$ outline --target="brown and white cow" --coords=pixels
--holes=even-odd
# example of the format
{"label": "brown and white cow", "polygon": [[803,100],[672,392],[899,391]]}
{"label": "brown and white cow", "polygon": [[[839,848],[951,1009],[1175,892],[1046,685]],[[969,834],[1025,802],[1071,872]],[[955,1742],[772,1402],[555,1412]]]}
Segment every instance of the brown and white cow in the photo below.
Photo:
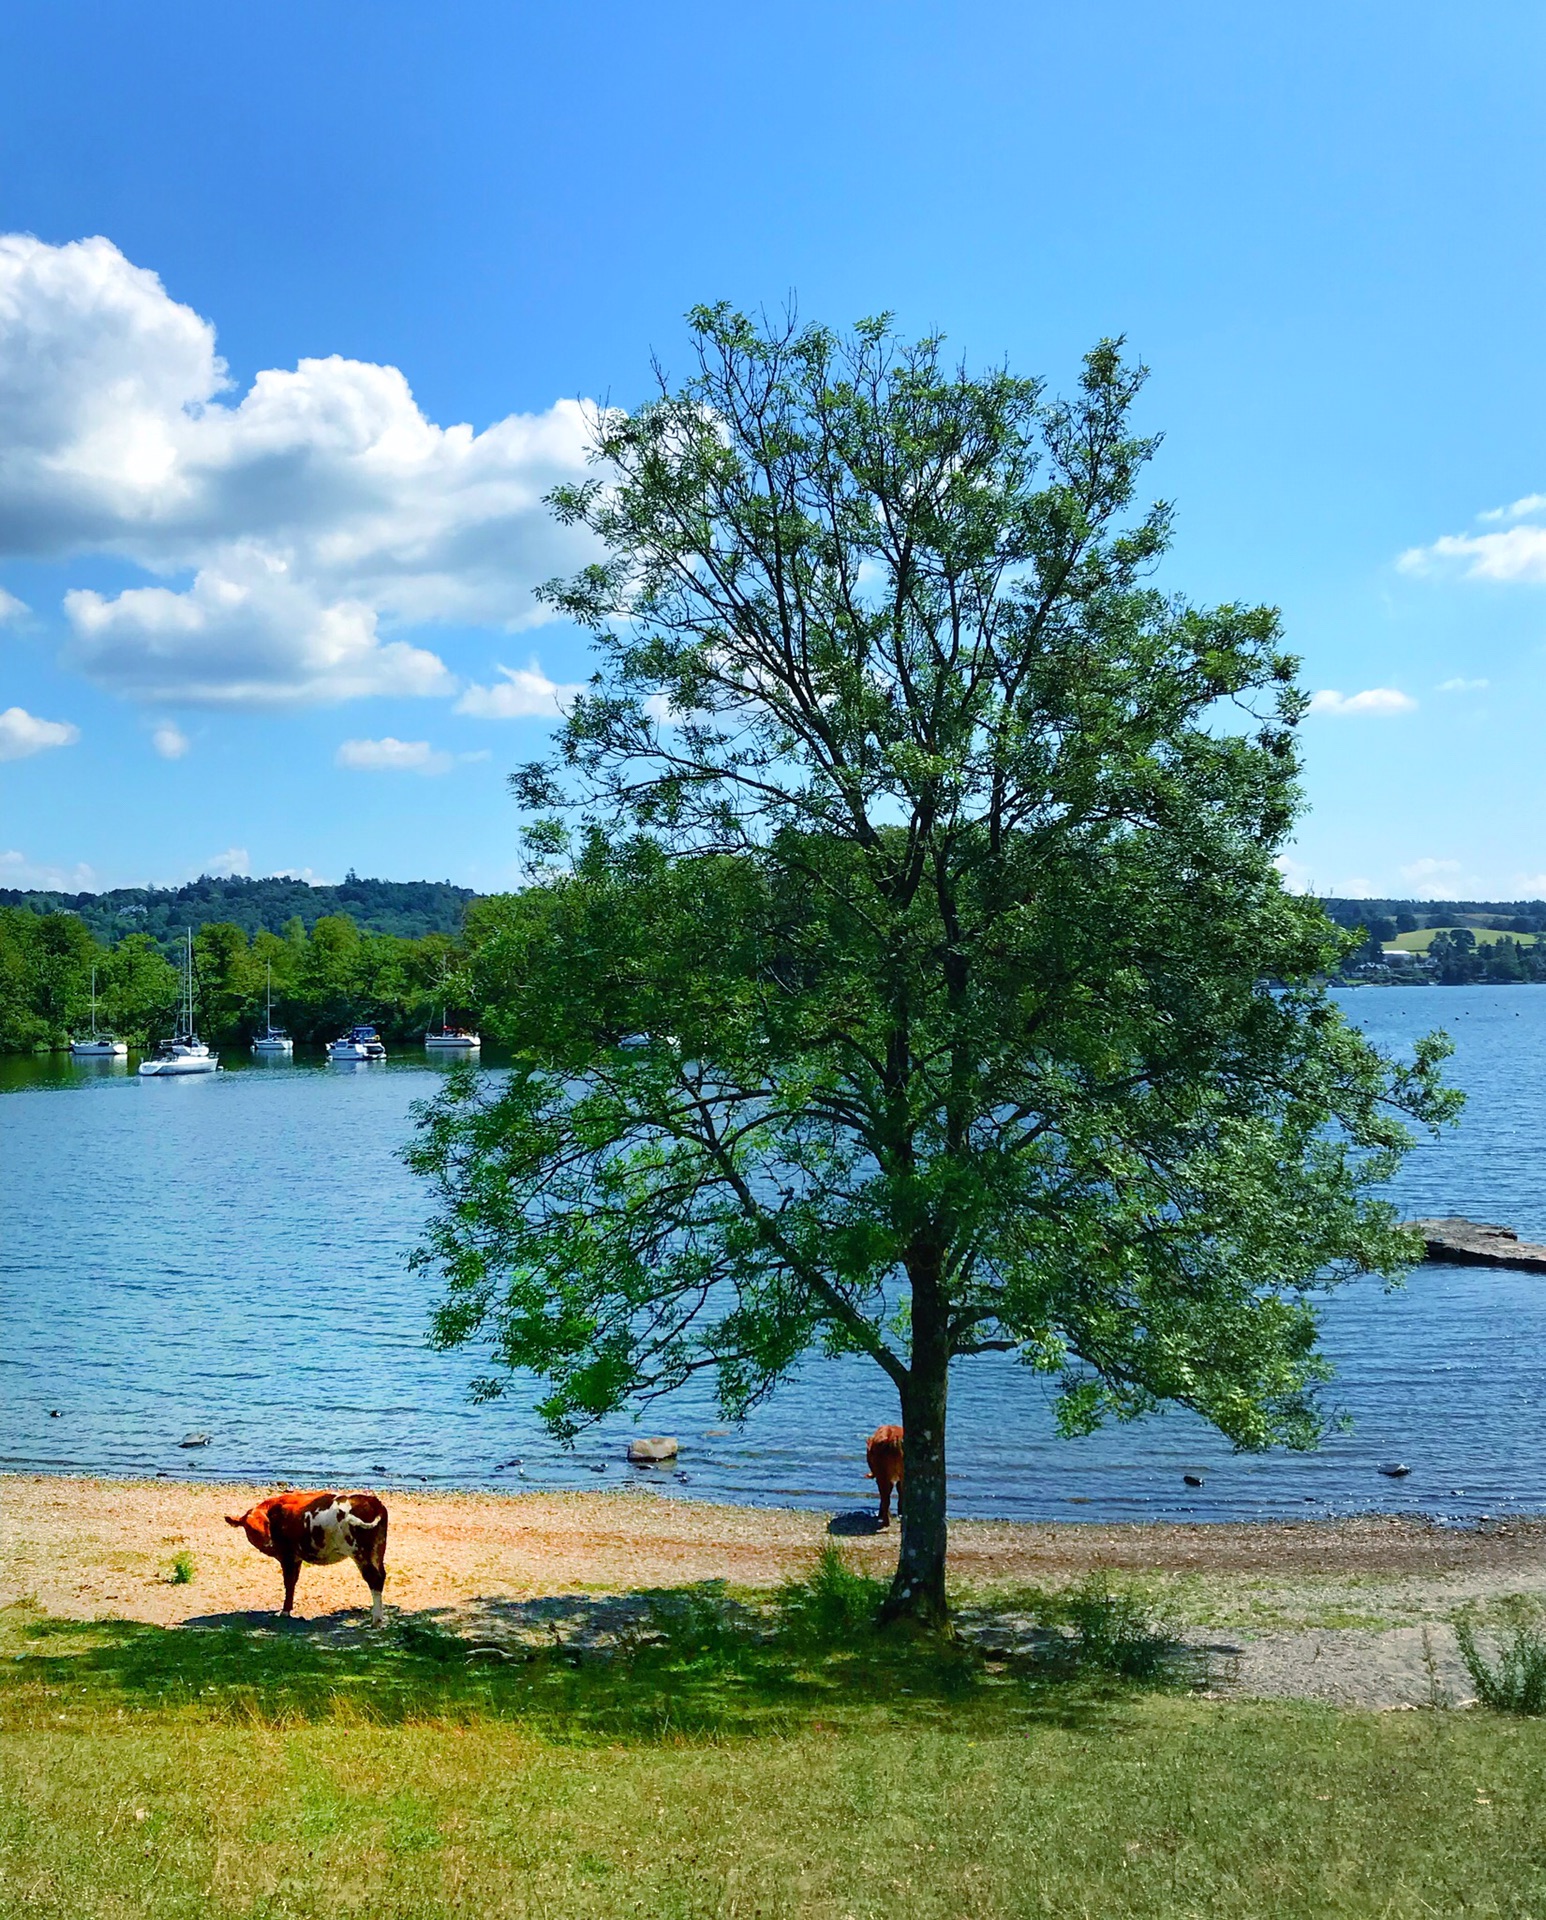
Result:
{"label": "brown and white cow", "polygon": [[381,1625],[388,1518],[386,1506],[372,1494],[360,1492],[340,1495],[327,1491],[282,1493],[263,1500],[241,1515],[226,1515],[227,1524],[244,1529],[253,1547],[279,1562],[284,1582],[283,1615],[292,1615],[297,1578],[302,1564],[329,1565],[353,1557],[372,1594],[372,1626]]}
{"label": "brown and white cow", "polygon": [[898,1512],[901,1508],[904,1476],[903,1448],[904,1430],[900,1425],[882,1425],[871,1435],[866,1448],[867,1476],[877,1482],[879,1501],[878,1523],[882,1527],[889,1526],[892,1488],[896,1490]]}

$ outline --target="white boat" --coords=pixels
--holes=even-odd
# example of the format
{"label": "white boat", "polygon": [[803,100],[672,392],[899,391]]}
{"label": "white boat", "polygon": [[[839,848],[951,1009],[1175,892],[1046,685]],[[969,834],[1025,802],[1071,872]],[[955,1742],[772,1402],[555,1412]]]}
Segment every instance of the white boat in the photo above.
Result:
{"label": "white boat", "polygon": [[328,1061],[338,1063],[350,1063],[374,1061],[384,1061],[387,1057],[386,1049],[372,1025],[356,1025],[348,1034],[329,1043],[326,1049]]}
{"label": "white boat", "polygon": [[424,1043],[427,1052],[455,1055],[466,1055],[481,1048],[481,1037],[477,1032],[453,1026],[448,1022],[447,1011],[443,1006],[441,1026],[437,1029],[432,1028],[426,1033]]}
{"label": "white boat", "polygon": [[104,1059],[127,1058],[128,1045],[109,1034],[100,1033],[97,1026],[96,967],[91,972],[91,1032],[89,1038],[72,1040],[70,1047],[71,1057],[77,1059]]}
{"label": "white boat", "polygon": [[293,1053],[293,1042],[286,1031],[275,1027],[272,1020],[272,968],[269,962],[267,973],[266,1025],[254,1039],[251,1045],[251,1052],[257,1057],[290,1057]]}
{"label": "white boat", "polygon": [[161,1042],[154,1057],[141,1061],[138,1070],[139,1076],[160,1077],[213,1073],[218,1067],[218,1056],[198,1039],[194,1025],[192,932],[188,930],[185,950],[183,1003],[179,1011],[179,1031],[171,1038]]}

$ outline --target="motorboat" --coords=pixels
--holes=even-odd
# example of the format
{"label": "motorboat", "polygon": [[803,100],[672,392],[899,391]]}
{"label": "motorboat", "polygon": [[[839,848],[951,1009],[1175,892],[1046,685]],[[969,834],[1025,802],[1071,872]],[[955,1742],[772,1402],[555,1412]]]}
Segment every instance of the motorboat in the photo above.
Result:
{"label": "motorboat", "polygon": [[326,1053],[328,1061],[338,1063],[350,1063],[374,1061],[385,1061],[387,1052],[374,1027],[370,1025],[357,1025],[347,1034],[327,1044]]}
{"label": "motorboat", "polygon": [[91,1030],[89,1038],[72,1040],[69,1051],[73,1059],[108,1059],[127,1058],[128,1045],[111,1034],[99,1032],[97,1024],[97,998],[96,985],[97,971],[94,966],[91,971]]}
{"label": "motorboat", "polygon": [[257,1057],[290,1057],[293,1053],[293,1041],[285,1030],[274,1026],[272,1018],[272,968],[269,962],[267,974],[267,986],[265,1026],[257,1035],[251,1044],[251,1053]]}
{"label": "motorboat", "polygon": [[161,1042],[154,1056],[141,1061],[137,1074],[146,1077],[164,1077],[212,1073],[218,1069],[218,1055],[199,1039],[195,1030],[192,932],[189,928],[186,938],[182,1003],[179,1012],[179,1027],[174,1036]]}

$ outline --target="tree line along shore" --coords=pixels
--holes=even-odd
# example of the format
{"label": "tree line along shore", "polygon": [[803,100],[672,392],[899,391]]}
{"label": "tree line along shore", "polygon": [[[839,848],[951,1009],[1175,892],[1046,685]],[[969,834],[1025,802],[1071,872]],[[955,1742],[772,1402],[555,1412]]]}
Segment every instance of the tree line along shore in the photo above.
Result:
{"label": "tree line along shore", "polygon": [[[125,888],[95,894],[0,890],[0,1053],[57,1052],[90,1026],[93,970],[99,1026],[138,1046],[150,1045],[174,1026],[179,990],[175,951],[186,928],[194,931],[196,1009],[200,1031],[215,1044],[243,1044],[264,1024],[271,978],[274,1015],[302,1044],[321,1044],[355,1020],[372,1020],[389,1039],[405,1039],[440,1017],[442,1007],[485,1026],[495,1023],[501,939],[521,917],[518,895],[480,896],[448,882],[389,882],[350,875],[342,883],[320,887],[299,879],[204,876],[179,888]],[[1331,920],[1366,937],[1344,963],[1344,978],[1446,984],[1546,982],[1546,902],[1363,900],[1328,898],[1322,903]],[[1415,966],[1394,966],[1386,950],[1405,935],[1431,935]]]}
{"label": "tree line along shore", "polygon": [[[389,1039],[423,1031],[447,1004],[454,1014],[466,1007],[468,945],[486,911],[457,932],[450,926],[407,935],[361,924],[352,913],[291,914],[277,926],[246,927],[233,919],[194,919],[194,997],[197,1029],[212,1044],[243,1044],[266,1022],[270,991],[275,1024],[286,1026],[300,1044],[321,1044],[357,1020],[372,1020]],[[60,1051],[92,1025],[94,988],[96,1025],[141,1048],[172,1032],[181,992],[174,929],[151,933],[130,918],[104,934],[76,909],[37,912],[31,906],[0,906],[0,1053]],[[456,901],[455,926],[462,922],[463,901]]]}

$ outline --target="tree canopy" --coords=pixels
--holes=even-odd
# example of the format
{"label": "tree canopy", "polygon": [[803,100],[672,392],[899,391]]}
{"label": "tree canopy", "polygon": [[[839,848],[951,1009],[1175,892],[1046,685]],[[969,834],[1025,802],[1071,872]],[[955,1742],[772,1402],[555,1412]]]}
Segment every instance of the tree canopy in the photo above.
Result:
{"label": "tree canopy", "polygon": [[1135,510],[1137,479],[1155,444],[1130,424],[1143,374],[1109,341],[1090,353],[1071,401],[1000,368],[975,375],[877,319],[850,332],[757,322],[719,306],[694,313],[695,371],[636,410],[599,419],[594,480],[553,495],[556,511],[598,535],[606,556],[548,597],[593,634],[600,670],[561,728],[556,753],[515,780],[542,877],[481,943],[489,1024],[516,1053],[506,1084],[463,1073],[424,1112],[410,1160],[442,1193],[419,1258],[444,1274],[439,1343],[485,1342],[495,1363],[478,1390],[496,1394],[518,1368],[546,1377],[545,1417],[561,1432],[709,1370],[731,1415],[760,1401],[811,1346],[873,1358],[895,1389],[906,1433],[907,1495],[891,1612],[938,1622],[945,1614],[946,1428],[951,1364],[1003,1349],[1056,1380],[1067,1433],[1180,1403],[1247,1448],[1314,1445],[1323,1425],[1314,1295],[1359,1272],[1395,1275],[1417,1250],[1379,1193],[1420,1124],[1449,1116],[1436,1038],[1396,1065],[1346,1025],[1316,982],[1357,942],[1282,885],[1275,863],[1299,807],[1295,727],[1304,705],[1271,608],[1194,606],[1152,582],[1171,527],[1166,507]]}

